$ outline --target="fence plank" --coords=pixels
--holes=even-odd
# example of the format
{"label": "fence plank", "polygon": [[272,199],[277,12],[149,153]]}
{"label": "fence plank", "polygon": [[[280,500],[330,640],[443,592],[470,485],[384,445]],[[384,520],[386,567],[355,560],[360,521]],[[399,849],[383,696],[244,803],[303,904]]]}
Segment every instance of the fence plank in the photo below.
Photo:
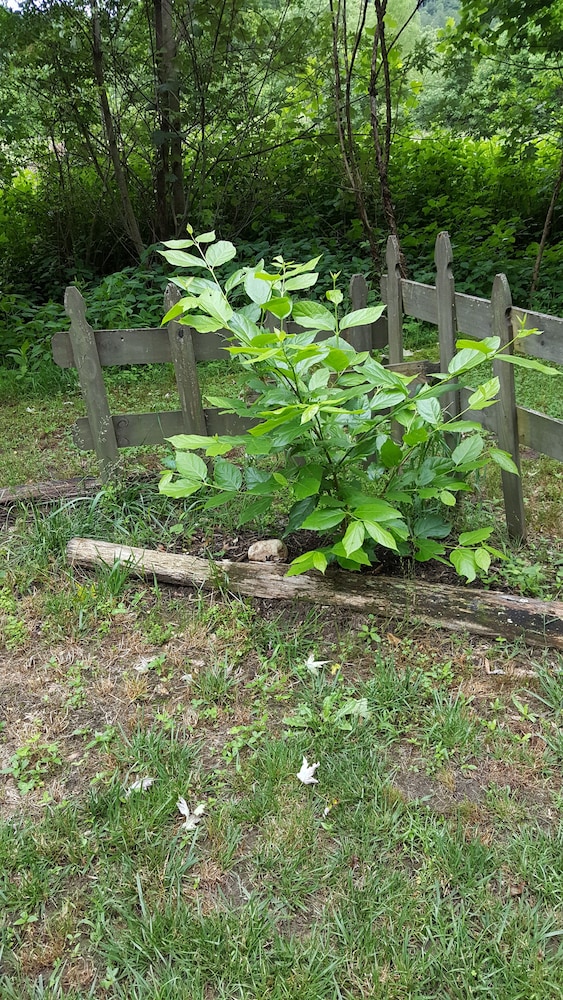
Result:
{"label": "fence plank", "polygon": [[[529,355],[550,362],[563,365],[563,319],[514,306],[512,310],[512,324],[514,333],[518,331],[520,320],[525,317],[526,325],[529,329],[533,328],[543,331],[540,335],[531,336],[519,343],[519,349]],[[489,300],[456,292],[455,301],[458,331],[476,339],[482,339],[492,335],[493,321],[491,306]],[[435,325],[438,325],[438,309],[436,287],[426,284],[402,280],[402,293],[404,314]],[[387,303],[388,291],[388,276],[383,274],[381,281],[382,300]]]}
{"label": "fence plank", "polygon": [[[197,370],[191,327],[172,321],[167,324],[171,357],[173,361],[181,408],[184,416],[183,433],[205,435],[207,431]],[[178,287],[171,283],[166,288],[164,299],[165,314],[182,297]]]}
{"label": "fence plank", "polygon": [[[166,438],[184,432],[183,414],[180,410],[146,413],[129,413],[113,415],[112,419],[118,448],[161,445]],[[242,418],[232,414],[224,414],[216,408],[205,408],[204,413],[208,435],[239,435],[257,422],[249,418]],[[87,418],[78,418],[72,429],[74,443],[81,450],[94,450],[94,440]]]}
{"label": "fence plank", "polygon": [[[437,238],[435,248],[436,282],[436,289],[441,372],[447,372],[450,362],[456,353],[457,321],[455,299],[455,284],[452,271],[453,253],[449,236],[447,232],[441,232]],[[440,400],[443,412],[453,419],[459,416],[460,410],[460,398],[458,390],[443,395]],[[453,439],[453,434],[448,436]]]}
{"label": "fence plank", "polygon": [[[518,469],[520,469],[518,424],[515,393],[514,370],[512,366],[496,359],[493,363],[493,372],[500,380],[499,402],[495,408],[496,432],[499,447],[509,453]],[[512,354],[512,333],[511,314],[512,300],[509,285],[505,275],[501,274],[495,276],[491,299],[494,334],[500,338],[502,347],[507,354]],[[526,533],[525,516],[521,477],[501,469],[506,519],[509,535],[514,538],[524,538]]]}
{"label": "fence plank", "polygon": [[[517,406],[518,436],[520,445],[557,460],[563,463],[563,421],[524,407]],[[496,427],[495,406],[481,411],[468,410],[465,415],[465,419],[478,421],[487,429],[495,433]],[[462,388],[461,393],[462,408],[467,409],[469,396],[474,391],[470,388]]]}
{"label": "fence plank", "polygon": [[100,364],[93,330],[86,320],[84,299],[76,287],[68,287],[65,293],[64,306],[71,323],[69,336],[71,341],[75,366],[78,372],[82,393],[85,403],[94,446],[99,461],[102,480],[106,480],[110,477],[118,459],[118,449],[115,432]]}
{"label": "fence plank", "polygon": [[[371,326],[360,326],[351,328],[343,332],[343,337],[352,345],[357,352],[368,351],[372,351],[372,330]],[[351,312],[367,307],[368,286],[364,276],[360,274],[356,274],[351,277],[349,288],[351,303]]]}
{"label": "fence plank", "polygon": [[389,236],[387,241],[386,260],[388,270],[387,281],[387,304],[389,364],[400,364],[403,360],[403,338],[402,327],[403,307],[402,284],[400,265],[400,249],[398,239],[394,236]]}

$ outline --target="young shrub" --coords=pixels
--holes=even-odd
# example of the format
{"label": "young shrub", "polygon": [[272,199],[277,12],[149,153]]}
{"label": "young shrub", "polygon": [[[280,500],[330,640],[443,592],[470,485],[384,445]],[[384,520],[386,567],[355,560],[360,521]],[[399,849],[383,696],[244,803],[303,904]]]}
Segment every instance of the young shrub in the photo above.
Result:
{"label": "young shrub", "polygon": [[[314,569],[324,572],[331,561],[354,571],[374,563],[378,546],[418,560],[447,560],[470,582],[500,553],[487,543],[493,528],[489,525],[450,541],[458,495],[471,490],[471,475],[492,461],[516,475],[518,471],[508,454],[488,444],[478,423],[462,419],[445,423],[439,396],[458,387],[476,367],[498,356],[500,340],[493,337],[477,342],[460,341],[448,371],[437,375],[434,385],[411,385],[415,379],[386,369],[366,352],[357,353],[345,338],[346,330],[375,322],[385,309],[380,305],[340,315],[344,294],[336,287],[337,273],[323,303],[295,296],[316,284],[319,257],[298,265],[277,256],[267,271],[262,260],[257,267],[240,267],[221,284],[216,272],[237,255],[233,243],[216,240],[213,231],[196,237],[189,228],[190,239],[170,241],[162,253],[169,263],[198,273],[172,279],[186,294],[162,320],[178,319],[201,333],[226,331],[225,349],[248,373],[247,385],[256,395],[252,403],[230,398],[209,398],[210,404],[255,422],[246,433],[234,436],[177,435],[169,439],[176,452],[174,468],[163,473],[159,491],[174,498],[201,494],[206,510],[231,502],[242,490],[247,498],[240,524],[257,519],[282,500],[289,508],[286,535],[302,528],[318,532],[319,546],[293,560],[288,576]],[[492,405],[499,388],[497,377],[481,383],[468,400],[472,411]],[[509,361],[551,371],[539,362],[513,356]],[[302,332],[288,333],[290,319]]]}

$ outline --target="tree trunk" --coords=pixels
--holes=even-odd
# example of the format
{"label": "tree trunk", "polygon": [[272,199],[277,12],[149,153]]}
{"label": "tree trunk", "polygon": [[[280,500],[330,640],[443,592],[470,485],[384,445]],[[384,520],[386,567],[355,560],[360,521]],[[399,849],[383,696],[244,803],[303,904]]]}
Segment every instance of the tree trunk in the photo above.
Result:
{"label": "tree trunk", "polygon": [[157,85],[156,103],[159,115],[159,126],[158,161],[156,176],[157,230],[161,239],[180,234],[186,210],[184,186],[179,89],[179,82],[176,67],[176,43],[173,29],[171,0],[153,0],[156,47]]}
{"label": "tree trunk", "polygon": [[[348,52],[347,33],[348,29],[346,0],[331,0],[332,54],[334,82],[336,121],[339,146],[346,175],[352,191],[363,230],[370,247],[370,253],[376,273],[381,274],[381,254],[369,216],[365,192],[365,187],[356,156],[356,147],[352,125],[352,108],[351,89],[354,66],[367,14],[367,0],[361,0],[357,29],[351,54]],[[344,66],[341,68],[341,47],[343,51]]]}
{"label": "tree trunk", "polygon": [[97,85],[101,112],[115,178],[121,201],[126,231],[135,249],[136,254],[140,258],[145,248],[140,232],[139,226],[130,199],[127,182],[121,159],[115,130],[110,108],[105,81],[104,64],[99,16],[97,10],[92,8],[92,48],[94,73]]}
{"label": "tree trunk", "polygon": [[[369,87],[370,115],[377,170],[379,179],[382,208],[390,235],[399,237],[395,209],[391,194],[388,171],[392,137],[392,103],[391,82],[385,26],[385,17],[387,9],[387,0],[374,0],[377,21],[374,34]],[[380,68],[383,70],[385,119],[382,137],[378,119],[379,91],[378,81]],[[401,251],[399,264],[402,277],[406,277],[406,265]],[[378,66],[378,53],[381,60],[381,67]]]}
{"label": "tree trunk", "polygon": [[546,216],[534,267],[532,282],[530,290],[531,296],[536,290],[538,285],[539,277],[543,256],[552,225],[555,208],[563,186],[563,152],[560,161],[559,173],[554,188]]}

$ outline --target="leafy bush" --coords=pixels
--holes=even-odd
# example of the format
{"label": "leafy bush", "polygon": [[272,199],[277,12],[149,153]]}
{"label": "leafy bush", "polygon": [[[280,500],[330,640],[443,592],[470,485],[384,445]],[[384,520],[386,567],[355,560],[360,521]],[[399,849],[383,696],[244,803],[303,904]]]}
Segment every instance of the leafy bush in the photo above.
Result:
{"label": "leafy bush", "polygon": [[[300,556],[290,565],[289,576],[315,568],[323,573],[331,561],[354,571],[375,561],[377,546],[420,560],[449,558],[458,573],[470,580],[489,568],[492,555],[503,556],[487,543],[492,526],[465,533],[449,544],[457,495],[471,490],[471,475],[492,460],[514,475],[518,471],[507,453],[486,443],[478,423],[461,419],[448,423],[438,402],[480,364],[499,356],[499,338],[458,342],[459,352],[433,385],[415,385],[415,379],[386,369],[366,352],[357,353],[345,338],[346,330],[375,322],[385,307],[373,306],[340,316],[343,293],[336,287],[337,272],[326,295],[327,304],[292,297],[316,284],[318,257],[299,265],[277,256],[268,271],[260,265],[236,269],[221,287],[216,271],[237,256],[235,246],[210,234],[167,243],[163,255],[172,266],[203,270],[206,276],[176,277],[172,279],[186,294],[163,319],[179,318],[201,333],[229,330],[227,351],[248,371],[247,386],[257,394],[254,402],[211,397],[210,404],[255,422],[246,433],[234,436],[177,435],[170,440],[176,451],[174,467],[163,474],[159,488],[166,496],[184,497],[203,492],[206,510],[231,503],[242,490],[248,499],[240,523],[260,518],[278,501],[290,502],[287,534],[302,528],[319,533],[320,546]],[[474,410],[492,405],[499,388],[498,378],[485,380],[472,394],[468,405]],[[550,371],[530,358],[510,358],[517,363]],[[235,310],[230,300],[240,298],[243,291],[248,302]],[[289,333],[286,328],[289,319],[303,332]],[[225,458],[236,448],[244,454],[242,459]],[[265,328],[266,318],[273,319],[274,329]],[[451,447],[451,435],[459,436]]]}

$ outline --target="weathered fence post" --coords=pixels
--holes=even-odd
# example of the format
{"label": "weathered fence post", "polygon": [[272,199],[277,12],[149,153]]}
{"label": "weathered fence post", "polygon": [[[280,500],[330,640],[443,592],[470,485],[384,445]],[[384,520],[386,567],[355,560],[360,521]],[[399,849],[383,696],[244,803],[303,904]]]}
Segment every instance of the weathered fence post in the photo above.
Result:
{"label": "weathered fence post", "polygon": [[[452,271],[453,255],[450,238],[448,232],[440,232],[436,240],[435,249],[436,284],[440,361],[441,371],[445,373],[456,352],[455,344],[457,332],[457,324],[455,298],[455,283]],[[442,410],[452,419],[456,419],[461,411],[460,395],[458,391],[453,391],[441,397]]]}
{"label": "weathered fence post", "polygon": [[[201,396],[191,329],[187,326],[171,320],[168,324],[168,332],[172,363],[173,361],[183,420],[183,432],[206,436],[207,432],[206,421]],[[164,300],[164,308],[166,313],[182,296],[176,285],[169,283],[165,291]]]}
{"label": "weathered fence post", "polygon": [[[496,421],[496,433],[499,447],[509,453],[520,472],[519,443],[514,374],[513,366],[498,360],[493,363],[494,375],[499,378],[500,386],[498,401],[494,409]],[[499,337],[505,353],[512,354],[512,323],[511,319],[512,297],[507,278],[504,274],[497,274],[494,281],[491,300],[493,334]],[[525,516],[521,476],[501,470],[506,520],[509,535],[513,538],[525,538],[526,533]]]}
{"label": "weathered fence post", "polygon": [[[343,336],[357,352],[368,351],[372,351],[372,339],[371,326],[367,326],[352,327],[344,332]],[[360,274],[356,274],[351,277],[349,288],[351,303],[351,311],[356,311],[365,308],[367,304],[368,287],[365,277]]]}
{"label": "weathered fence post", "polygon": [[65,311],[70,320],[70,336],[75,366],[77,370],[91,430],[94,447],[99,461],[102,481],[108,481],[118,461],[118,448],[114,426],[108,401],[97,348],[94,332],[86,319],[84,299],[76,287],[70,285],[65,292],[64,303]]}
{"label": "weathered fence post", "polygon": [[389,236],[387,242],[386,256],[387,270],[387,307],[388,329],[389,364],[399,364],[403,362],[403,338],[402,323],[403,311],[400,264],[400,249],[397,237]]}

